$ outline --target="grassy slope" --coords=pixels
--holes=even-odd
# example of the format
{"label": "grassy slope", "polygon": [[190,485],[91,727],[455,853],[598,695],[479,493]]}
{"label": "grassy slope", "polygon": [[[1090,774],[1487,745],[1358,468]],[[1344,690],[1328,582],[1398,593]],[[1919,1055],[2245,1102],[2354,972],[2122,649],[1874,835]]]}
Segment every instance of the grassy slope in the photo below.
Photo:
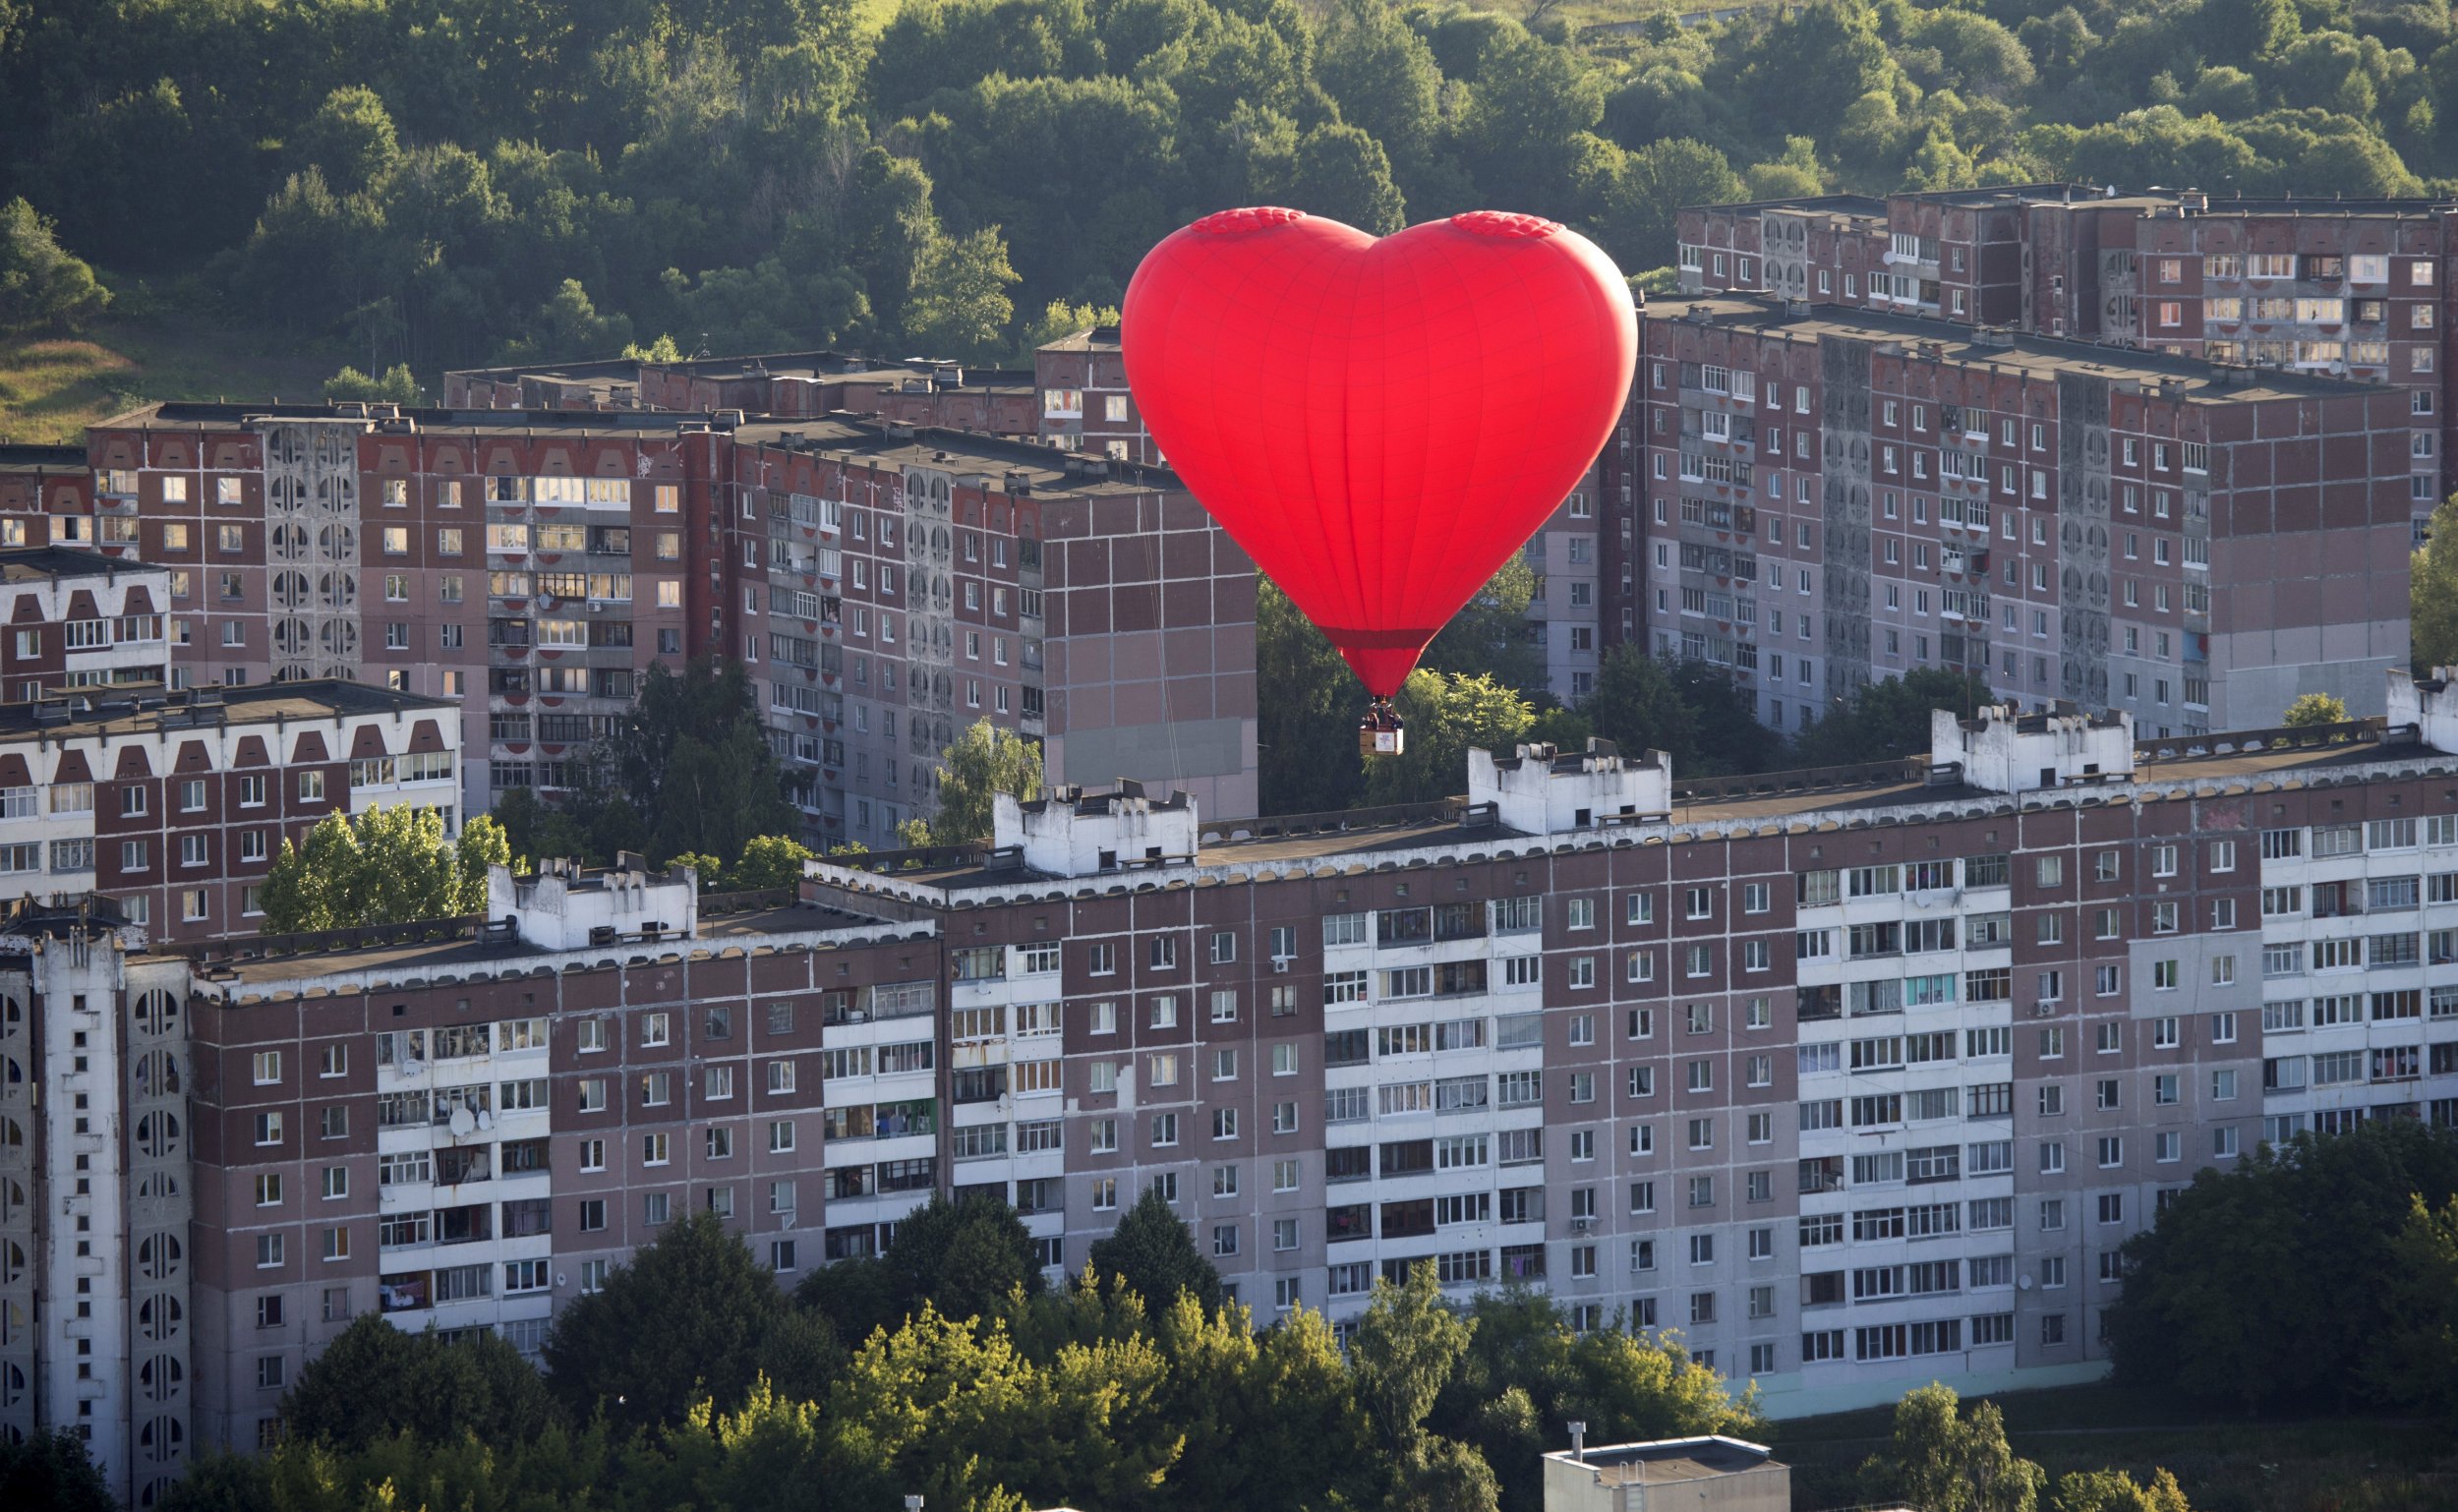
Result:
{"label": "grassy slope", "polygon": [[[2043,1465],[2050,1477],[2112,1466],[2145,1478],[2159,1465],[2174,1471],[2196,1512],[2402,1512],[2406,1509],[2458,1509],[2458,1439],[2434,1425],[2365,1419],[2255,1421],[2182,1405],[2166,1397],[2104,1384],[2006,1394],[1998,1398],[2015,1451]],[[1772,1430],[1780,1458],[1793,1465],[1796,1507],[1833,1507],[1859,1499],[1850,1474],[1891,1432],[1891,1408],[1784,1422]]]}
{"label": "grassy slope", "polygon": [[229,329],[196,318],[170,315],[148,319],[103,321],[79,339],[0,340],[0,436],[21,442],[71,442],[81,439],[86,426],[144,401],[166,399],[302,399],[321,395],[322,383],[343,361],[329,352],[297,349],[262,332]]}

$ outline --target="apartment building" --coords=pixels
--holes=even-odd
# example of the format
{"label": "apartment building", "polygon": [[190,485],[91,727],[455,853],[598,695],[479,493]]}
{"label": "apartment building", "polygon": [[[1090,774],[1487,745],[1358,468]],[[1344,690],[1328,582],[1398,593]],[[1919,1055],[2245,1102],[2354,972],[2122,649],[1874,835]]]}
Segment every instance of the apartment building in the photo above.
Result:
{"label": "apartment building", "polygon": [[1249,559],[1161,468],[961,433],[866,425],[842,416],[806,424],[764,421],[734,431],[734,482],[719,491],[720,559],[742,609],[739,655],[755,675],[792,760],[817,776],[805,802],[824,837],[893,848],[899,821],[935,804],[936,754],[979,719],[1040,740],[1050,781],[1083,784],[1132,779],[1181,785],[1218,813],[1252,814],[1258,808],[1254,570]]}
{"label": "apartment building", "polygon": [[[657,363],[642,361],[472,371],[446,375],[446,404],[514,407],[564,404],[596,410],[633,408],[708,412],[738,410],[752,424],[859,414],[894,425],[966,432],[1009,439],[1034,439],[1059,450],[1158,469],[1165,461],[1147,434],[1127,381],[1120,328],[1103,324],[1051,342],[1037,350],[1032,373],[977,372],[947,363],[882,363],[843,353],[806,353]],[[1600,656],[1610,645],[1642,638],[1628,595],[1615,592],[1635,556],[1635,512],[1608,513],[1630,502],[1631,438],[1608,448],[1522,550],[1537,582],[1526,633],[1542,650],[1550,689],[1572,702],[1591,692]],[[1142,774],[1123,770],[1087,774],[1085,783]],[[902,794],[869,804],[904,807]]]}
{"label": "apartment building", "polygon": [[[935,805],[928,768],[937,751],[977,717],[1044,737],[1054,778],[1176,782],[1227,812],[1255,809],[1253,568],[1162,471],[989,436],[846,415],[794,424],[641,409],[548,412],[157,404],[95,428],[88,440],[98,494],[77,532],[122,563],[140,559],[162,570],[159,605],[173,685],[340,676],[463,703],[463,806],[481,812],[507,786],[559,790],[575,781],[574,758],[625,714],[648,668],[712,655],[742,656],[772,697],[772,739],[797,774],[813,840],[892,843],[897,822]],[[1076,611],[1056,628],[1025,615],[1054,591]],[[920,760],[888,762],[885,732],[908,704],[902,740]],[[1041,545],[1061,535],[1083,542],[1044,568]],[[919,614],[922,639],[896,638],[906,614]],[[849,729],[830,710],[854,692]],[[908,574],[926,582],[917,603],[903,599]]]}
{"label": "apartment building", "polygon": [[0,549],[0,618],[5,618],[5,640],[0,640],[0,701],[26,702],[59,690],[134,684],[166,685],[170,673],[162,609],[168,593],[166,571],[63,547]]}
{"label": "apartment building", "polygon": [[307,680],[246,688],[201,687],[173,694],[154,687],[74,692],[0,709],[0,897],[98,892],[112,898],[118,914],[158,941],[195,940],[257,932],[262,926],[260,886],[286,839],[295,842],[328,813],[352,814],[405,803],[439,809],[448,830],[458,830],[460,722],[456,703],[339,680]]}
{"label": "apartment building", "polygon": [[1771,726],[1801,728],[1867,680],[1929,666],[1982,674],[1999,697],[2038,710],[2060,701],[2126,711],[2153,737],[2271,725],[2300,693],[2332,692],[2360,713],[2379,713],[2382,670],[2405,666],[2411,414],[2405,392],[2314,374],[2243,368],[1759,296],[1715,296],[1667,307],[1646,321],[1634,407],[1643,414],[1648,552],[1640,610],[1655,649],[1727,666]]}
{"label": "apartment building", "polygon": [[92,479],[83,447],[0,443],[0,550],[58,544],[89,548],[92,544]]}
{"label": "apartment building", "polygon": [[2343,377],[2404,388],[2415,419],[2407,480],[2419,524],[2449,488],[2442,460],[2454,434],[2443,389],[2453,204],[2442,200],[2318,200],[2229,198],[2153,189],[2132,196],[2086,186],[2041,184],[1889,196],[1882,201],[1844,196],[1691,208],[1676,217],[1682,292],[1766,290],[1779,297],[2130,346],[2205,359]]}
{"label": "apartment building", "polygon": [[1511,1278],[1547,1287],[1583,1326],[1667,1327],[1784,1415],[1885,1400],[1933,1377],[1980,1390],[2085,1378],[2103,1367],[2097,1311],[2118,1294],[2121,1248],[2193,1174],[2292,1131],[2407,1115],[2458,1121],[2458,986],[2436,980],[2458,957],[2458,697],[2445,679],[2395,689],[2390,719],[2314,731],[2138,741],[2125,716],[1940,715],[1931,756],[1833,782],[1678,781],[1660,753],[1472,752],[1468,801],[1336,831],[1207,825],[1188,798],[1123,787],[1001,805],[994,845],[812,865],[797,904],[705,917],[687,876],[564,871],[496,879],[489,920],[343,952],[263,940],[155,945],[106,903],[21,902],[0,939],[0,1055],[58,1074],[0,1082],[0,1173],[29,1196],[0,1206],[0,1248],[91,1282],[76,1292],[0,1264],[0,1302],[29,1323],[0,1335],[0,1422],[87,1421],[114,1476],[158,1444],[258,1442],[302,1363],[357,1311],[537,1342],[551,1313],[683,1208],[720,1212],[781,1275],[876,1250],[930,1191],[994,1190],[1016,1203],[1049,1265],[1076,1268],[1144,1188],[1158,1185],[1236,1292],[1265,1318],[1301,1304],[1352,1323],[1375,1278],[1428,1259],[1455,1297]]}

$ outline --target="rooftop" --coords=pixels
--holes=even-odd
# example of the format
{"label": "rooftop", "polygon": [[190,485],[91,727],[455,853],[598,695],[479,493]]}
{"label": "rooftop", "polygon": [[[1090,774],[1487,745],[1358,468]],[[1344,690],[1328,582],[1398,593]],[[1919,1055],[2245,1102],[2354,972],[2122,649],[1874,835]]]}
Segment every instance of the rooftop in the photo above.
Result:
{"label": "rooftop", "polygon": [[[2438,760],[2458,771],[2458,760],[2421,742],[2413,727],[2391,727],[2374,719],[2336,726],[2250,731],[2134,742],[2135,771],[2014,794],[1971,785],[1958,768],[1921,757],[1858,767],[1675,781],[1666,814],[1608,817],[1558,838],[1589,843],[1662,843],[1748,830],[1860,828],[1991,807],[2115,801],[2119,792],[2152,797],[2243,784],[2360,780],[2376,763]],[[1341,812],[1201,822],[1194,867],[1228,877],[1289,868],[1377,868],[1406,853],[1447,848],[1468,856],[1544,846],[1549,839],[1498,823],[1492,806],[1455,797],[1435,802]],[[823,862],[820,874],[853,907],[850,889],[949,894],[1055,883],[1082,888],[1087,878],[1063,879],[1025,865],[1019,849],[972,844],[877,853]],[[1185,869],[1185,858],[1128,859],[1097,874],[1101,886],[1149,886],[1139,876]]]}
{"label": "rooftop", "polygon": [[207,978],[240,995],[322,977],[368,975],[396,980],[438,974],[464,977],[528,974],[554,957],[628,962],[688,954],[758,948],[763,940],[858,930],[863,938],[890,940],[932,932],[929,925],[894,924],[782,893],[712,896],[702,899],[703,918],[690,934],[670,930],[655,937],[627,936],[562,951],[525,941],[514,931],[477,916],[289,936],[263,936],[154,947],[158,953],[189,957]]}
{"label": "rooftop", "polygon": [[1034,494],[1089,494],[1179,491],[1184,487],[1168,468],[1063,450],[1031,441],[932,427],[903,426],[863,416],[841,413],[812,420],[761,420],[741,425],[732,433],[738,441],[832,458],[857,459],[879,466],[937,466],[1004,475],[1014,493],[1016,483]]}
{"label": "rooftop", "polygon": [[0,473],[65,471],[83,473],[88,464],[84,445],[46,445],[0,442]]}
{"label": "rooftop", "polygon": [[304,679],[240,687],[205,686],[177,694],[160,690],[79,690],[42,700],[0,705],[0,744],[111,735],[127,735],[212,725],[249,725],[290,720],[313,721],[352,715],[446,711],[458,714],[463,704],[457,699],[413,694],[341,679]]}
{"label": "rooftop", "polygon": [[152,403],[96,424],[92,431],[129,430],[229,432],[267,422],[353,422],[371,430],[402,431],[440,430],[473,435],[533,436],[539,434],[666,435],[712,428],[718,421],[710,413],[646,411],[453,409],[347,401],[297,403],[169,401]]}
{"label": "rooftop", "polygon": [[164,567],[120,559],[59,546],[0,550],[0,583],[29,583],[80,577],[114,577],[123,573],[164,573]]}
{"label": "rooftop", "polygon": [[1042,344],[1037,350],[1045,352],[1114,352],[1121,349],[1121,327],[1114,324],[1100,324]]}
{"label": "rooftop", "polygon": [[1885,198],[1852,194],[1827,195],[1692,205],[1681,208],[1703,211],[1790,210],[1843,214],[1859,217],[1885,218],[1888,207]]}
{"label": "rooftop", "polygon": [[1940,360],[1958,365],[2016,371],[2046,379],[2076,373],[2151,385],[2181,381],[2190,386],[2181,397],[2208,402],[2235,402],[2291,397],[2359,397],[2385,392],[2379,384],[2283,370],[2233,367],[2144,350],[1962,325],[1943,320],[1864,311],[1836,305],[1791,303],[1772,296],[1736,293],[1667,298],[1661,307],[1650,304],[1651,324],[1689,322],[1817,338],[1831,337],[1929,345]]}
{"label": "rooftop", "polygon": [[1770,1447],[1720,1435],[1589,1448],[1547,1456],[1591,1468],[1600,1483],[1610,1485],[1709,1479],[1756,1470],[1775,1464]]}

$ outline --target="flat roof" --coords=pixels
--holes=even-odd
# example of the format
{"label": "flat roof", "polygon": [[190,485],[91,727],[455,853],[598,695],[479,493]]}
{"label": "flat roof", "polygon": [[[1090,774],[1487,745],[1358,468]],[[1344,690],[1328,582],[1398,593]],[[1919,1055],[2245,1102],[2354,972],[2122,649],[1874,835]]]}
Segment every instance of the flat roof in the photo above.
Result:
{"label": "flat roof", "polygon": [[1029,440],[937,427],[902,426],[873,417],[842,412],[811,420],[767,418],[746,422],[732,433],[738,441],[792,451],[842,455],[886,465],[937,466],[1024,477],[1034,495],[1083,495],[1182,491],[1184,486],[1169,468],[1061,449]]}
{"label": "flat roof", "polygon": [[1122,340],[1121,327],[1115,324],[1097,324],[1083,330],[1060,337],[1040,345],[1036,350],[1045,352],[1115,351],[1120,349]]}
{"label": "flat roof", "polygon": [[1572,1452],[1558,1452],[1548,1457],[1585,1466],[1594,1472],[1600,1483],[1612,1485],[1704,1480],[1778,1466],[1769,1447],[1720,1435],[1693,1438],[1588,1448],[1574,1458]]}
{"label": "flat roof", "polygon": [[[69,690],[37,701],[0,705],[0,743],[99,735],[120,735],[220,725],[259,724],[281,720],[320,720],[348,715],[446,711],[458,715],[462,700],[409,693],[341,679],[303,679],[239,687],[206,687],[174,694],[156,688],[142,692],[101,688]],[[64,706],[69,713],[64,720],[56,715]]]}
{"label": "flat roof", "polygon": [[1880,197],[1845,193],[1840,194],[1685,205],[1678,208],[1703,212],[1764,210],[1794,210],[1806,213],[1838,213],[1858,216],[1884,217],[1888,208],[1887,201]]}
{"label": "flat roof", "polygon": [[[703,920],[689,937],[674,933],[653,942],[628,937],[607,944],[556,949],[515,938],[491,939],[484,936],[410,942],[354,949],[306,950],[297,954],[222,959],[211,949],[200,956],[200,968],[217,980],[248,985],[268,985],[344,973],[425,971],[585,954],[624,960],[644,953],[652,958],[696,943],[744,943],[766,938],[827,930],[861,928],[903,931],[918,928],[809,901]],[[249,940],[213,943],[245,950]],[[182,948],[174,954],[198,955]]]}
{"label": "flat roof", "polygon": [[673,434],[690,427],[710,427],[715,421],[709,413],[680,411],[451,409],[341,401],[297,404],[165,401],[146,405],[93,425],[92,431],[144,429],[206,432],[239,430],[255,422],[336,422],[361,424],[370,429],[407,421],[419,429],[478,434],[532,435],[539,433]]}
{"label": "flat roof", "polygon": [[2230,367],[2184,356],[2019,332],[1987,331],[1939,320],[1875,312],[1838,305],[1789,303],[1773,296],[1727,293],[1666,297],[1648,307],[1649,321],[1658,324],[1695,323],[1771,332],[1794,332],[1809,338],[1839,337],[1881,342],[1930,343],[1941,347],[1943,359],[1962,366],[2013,369],[2045,378],[2074,373],[2151,384],[2179,378],[2194,386],[2182,397],[2212,402],[2237,402],[2287,397],[2354,397],[2393,391],[2379,384],[2277,369]]}
{"label": "flat roof", "polygon": [[2458,199],[2426,197],[2392,197],[2349,200],[2309,197],[2300,199],[2291,195],[2276,197],[2233,196],[2208,196],[2206,207],[2192,210],[2195,214],[2253,214],[2276,215],[2427,217],[2458,208]]}
{"label": "flat roof", "polygon": [[[2008,794],[1957,781],[1932,781],[1925,757],[1854,768],[1676,781],[1668,812],[1639,821],[1652,828],[1763,823],[1812,816],[1833,816],[1846,822],[1898,809],[1947,804],[2013,804],[2031,794]],[[1329,814],[1202,822],[1195,866],[1248,866],[1345,858],[1367,863],[1387,852],[1542,839],[1494,822],[1466,825],[1467,799],[1458,796],[1438,803]],[[2195,784],[2274,778],[2442,755],[2403,730],[2385,730],[2375,721],[2340,726],[2336,739],[2287,729],[2136,741],[2135,774],[2056,790],[2079,795],[2144,784]],[[975,847],[937,847],[907,866],[896,852],[825,859],[826,865],[877,875],[882,881],[955,891],[1064,881],[1023,866],[1016,858]],[[1105,879],[1130,878],[1149,865],[1099,874]]]}
{"label": "flat roof", "polygon": [[121,574],[167,573],[166,567],[52,545],[39,547],[0,550],[0,582],[22,583],[77,577],[114,577]]}
{"label": "flat roof", "polygon": [[44,472],[64,470],[82,472],[87,471],[88,457],[84,445],[0,443],[0,472]]}

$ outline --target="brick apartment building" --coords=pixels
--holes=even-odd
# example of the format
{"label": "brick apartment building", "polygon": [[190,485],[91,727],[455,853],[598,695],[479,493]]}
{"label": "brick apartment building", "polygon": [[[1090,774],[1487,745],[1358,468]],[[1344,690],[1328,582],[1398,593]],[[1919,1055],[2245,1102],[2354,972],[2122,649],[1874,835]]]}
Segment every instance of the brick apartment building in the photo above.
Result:
{"label": "brick apartment building", "polygon": [[627,872],[498,877],[485,929],[348,951],[230,944],[150,947],[104,903],[22,903],[0,934],[0,1056],[42,1075],[0,1080],[0,1176],[29,1196],[0,1208],[0,1307],[29,1323],[0,1336],[0,1423],[82,1422],[108,1472],[146,1500],[188,1443],[259,1443],[302,1363],[354,1314],[377,1308],[407,1327],[493,1328],[533,1350],[554,1310],[682,1210],[719,1211],[783,1277],[876,1249],[930,1191],[995,1190],[1017,1204],[1049,1264],[1076,1268],[1142,1189],[1157,1183],[1259,1318],[1302,1304],[1352,1321],[1375,1277],[1428,1259],[1456,1296],[1514,1277],[1548,1288],[1583,1326],[1668,1327],[1785,1414],[1882,1400],[1935,1376],[1979,1389],[2082,1378],[2100,1368],[2097,1310],[2117,1294],[2120,1249],[2192,1175],[2301,1129],[2458,1113],[2458,818],[2447,786],[2458,718],[2449,685],[2397,685],[2386,726],[2137,742],[2124,718],[1941,716],[1932,756],[1821,786],[1678,781],[1659,756],[1471,753],[1468,802],[1354,829],[1223,831],[1187,799],[1129,789],[1002,806],[996,846],[812,867],[799,903],[705,919],[687,879]]}
{"label": "brick apartment building", "polygon": [[[1145,431],[1128,384],[1118,327],[1096,326],[1039,348],[1031,374],[968,371],[948,363],[882,364],[842,353],[780,354],[661,364],[629,360],[521,369],[473,370],[445,376],[446,405],[715,411],[733,409],[760,420],[820,417],[842,411],[893,422],[1032,439],[1065,451],[1160,468],[1165,461]],[[1537,581],[1528,633],[1543,650],[1551,689],[1572,701],[1589,693],[1602,650],[1638,634],[1634,614],[1607,609],[1634,550],[1635,516],[1625,511],[1610,530],[1604,523],[1612,498],[1629,503],[1632,438],[1625,435],[1607,450],[1523,550]]]}
{"label": "brick apartment building", "polygon": [[164,615],[168,577],[165,570],[63,547],[0,549],[0,686],[9,702],[26,702],[59,690],[136,684],[162,686],[169,680]]}
{"label": "brick apartment building", "polygon": [[0,443],[0,550],[56,545],[89,549],[94,545],[93,478],[83,446],[50,446]]}
{"label": "brick apartment building", "polygon": [[2129,346],[2210,360],[2344,377],[2405,389],[2415,421],[2406,485],[2419,520],[2451,489],[2441,461],[2455,436],[2444,389],[2451,309],[2452,202],[2427,199],[2367,201],[2230,198],[2154,190],[2129,195],[2064,183],[1872,197],[1840,196],[1685,208],[1676,217],[1681,291],[1763,290],[1784,298]]}
{"label": "brick apartment building", "polygon": [[296,841],[328,813],[352,814],[406,803],[441,810],[447,830],[458,830],[460,722],[456,703],[341,680],[304,680],[240,689],[202,686],[176,694],[153,687],[78,690],[37,701],[0,705],[0,897],[98,892],[115,899],[119,913],[159,941],[186,941],[254,933],[262,927],[260,887],[284,840]]}
{"label": "brick apartment building", "polygon": [[898,820],[931,809],[934,754],[975,718],[1043,737],[1053,780],[1172,782],[1229,813],[1256,808],[1253,569],[1163,470],[1014,440],[844,415],[799,423],[639,409],[556,412],[152,404],[90,433],[92,514],[8,517],[159,569],[172,682],[241,685],[309,676],[349,678],[463,703],[464,807],[482,812],[505,786],[559,789],[572,781],[571,759],[625,713],[648,667],[711,655],[741,658],[751,669],[815,840],[892,844]]}
{"label": "brick apartment building", "polygon": [[1646,322],[1634,406],[1643,416],[1648,552],[1641,611],[1654,649],[1728,666],[1771,726],[1797,729],[1868,680],[1927,666],[1979,672],[2000,697],[2037,710],[2062,702],[2128,713],[2154,738],[2271,724],[2301,692],[2334,692],[2363,714],[2380,711],[2381,671],[2407,664],[2410,394],[2312,373],[2250,369],[1767,296],[1703,296],[1659,308]]}

